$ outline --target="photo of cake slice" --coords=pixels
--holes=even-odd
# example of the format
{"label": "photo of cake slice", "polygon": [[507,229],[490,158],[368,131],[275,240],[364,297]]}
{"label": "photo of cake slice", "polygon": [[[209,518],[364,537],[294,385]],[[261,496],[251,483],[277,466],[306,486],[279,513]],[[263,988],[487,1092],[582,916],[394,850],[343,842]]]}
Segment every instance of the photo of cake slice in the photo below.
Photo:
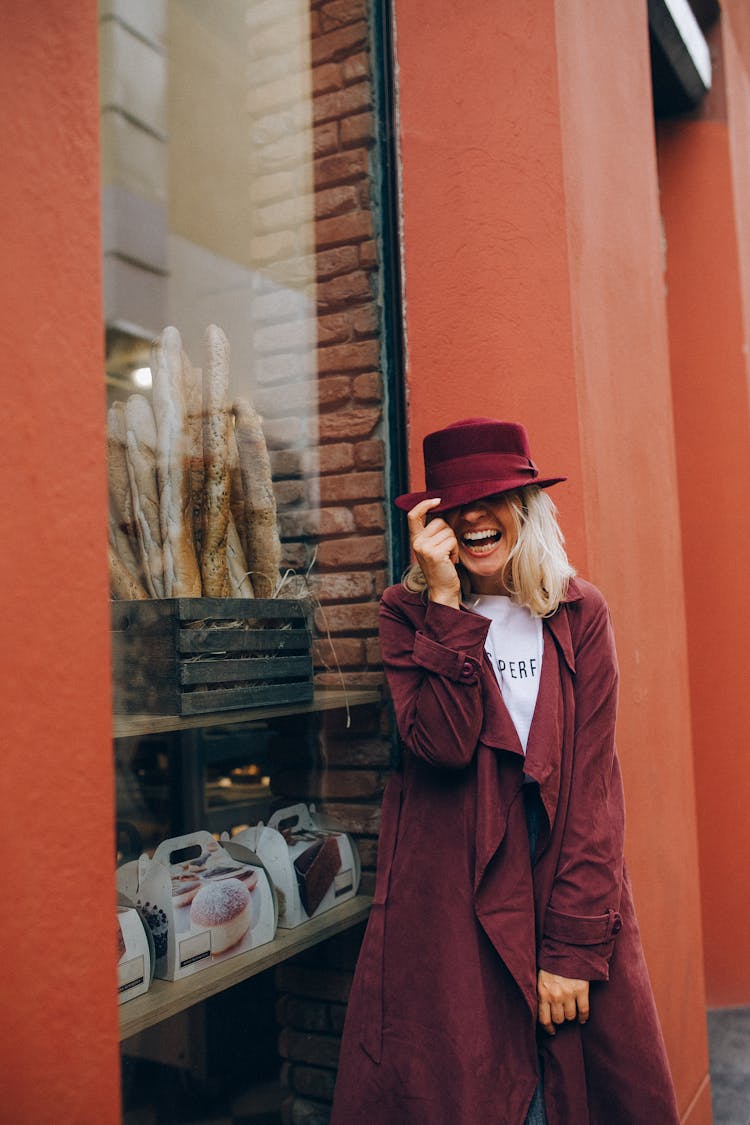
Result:
{"label": "photo of cake slice", "polygon": [[126,946],[119,918],[117,921],[117,959],[119,963],[126,951]]}
{"label": "photo of cake slice", "polygon": [[309,916],[313,915],[320,905],[340,868],[340,855],[337,840],[332,836],[326,836],[310,846],[294,860],[294,864],[302,905]]}

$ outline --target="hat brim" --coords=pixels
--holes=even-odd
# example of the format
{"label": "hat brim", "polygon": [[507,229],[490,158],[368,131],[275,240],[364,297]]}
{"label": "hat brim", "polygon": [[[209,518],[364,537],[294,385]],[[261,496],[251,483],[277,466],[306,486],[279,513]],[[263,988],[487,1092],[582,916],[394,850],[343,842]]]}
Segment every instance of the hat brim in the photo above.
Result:
{"label": "hat brim", "polygon": [[408,512],[421,501],[439,498],[441,503],[429,510],[433,513],[443,512],[494,495],[530,486],[541,488],[547,488],[567,480],[566,476],[530,479],[526,475],[510,479],[475,481],[449,486],[444,488],[406,493],[395,498],[394,503],[400,509]]}

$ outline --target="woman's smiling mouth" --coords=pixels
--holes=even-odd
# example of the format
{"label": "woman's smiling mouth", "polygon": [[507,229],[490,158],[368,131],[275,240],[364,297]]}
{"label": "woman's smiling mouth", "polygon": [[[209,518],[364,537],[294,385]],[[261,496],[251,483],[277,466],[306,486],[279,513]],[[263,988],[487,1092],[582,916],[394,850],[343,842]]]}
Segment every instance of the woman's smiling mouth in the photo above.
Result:
{"label": "woman's smiling mouth", "polygon": [[461,544],[467,549],[475,554],[486,554],[491,552],[501,540],[502,534],[500,530],[494,529],[484,529],[486,530],[467,531],[461,537]]}

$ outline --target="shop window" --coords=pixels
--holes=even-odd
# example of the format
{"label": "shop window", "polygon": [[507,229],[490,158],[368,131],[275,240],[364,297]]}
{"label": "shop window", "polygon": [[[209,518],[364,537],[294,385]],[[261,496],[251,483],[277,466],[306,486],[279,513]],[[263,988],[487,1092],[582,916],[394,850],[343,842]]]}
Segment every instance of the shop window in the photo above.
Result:
{"label": "shop window", "polygon": [[[100,0],[102,194],[114,682],[119,884],[148,913],[138,894],[138,862],[168,840],[202,831],[222,847],[290,806],[312,806],[354,841],[362,872],[357,896],[262,945],[218,960],[209,948],[209,967],[122,1001],[124,1120],[187,1121],[203,1117],[273,1121],[303,1112],[326,1119],[345,995],[340,984],[351,968],[372,888],[379,801],[391,762],[391,734],[381,698],[382,676],[376,636],[377,599],[390,574],[387,506],[389,335],[383,328],[390,288],[384,265],[384,156],[377,68],[381,15],[370,0]],[[311,997],[304,981],[312,960],[334,983]],[[207,846],[183,864],[200,881]],[[156,921],[151,936],[166,940]]]}

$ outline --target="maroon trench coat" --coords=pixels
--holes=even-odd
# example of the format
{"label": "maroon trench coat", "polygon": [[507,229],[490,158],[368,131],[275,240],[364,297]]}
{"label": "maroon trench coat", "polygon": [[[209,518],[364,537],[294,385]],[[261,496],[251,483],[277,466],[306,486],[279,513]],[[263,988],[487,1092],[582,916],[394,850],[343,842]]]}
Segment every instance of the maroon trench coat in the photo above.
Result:
{"label": "maroon trench coat", "polygon": [[[587,582],[574,580],[565,603],[544,625],[544,652],[538,698],[525,757],[483,647],[490,622],[480,616],[429,602],[397,585],[386,590],[380,603],[383,657],[405,751],[402,769],[390,779],[384,796],[375,899],[350,995],[331,1125],[522,1125],[542,1067],[548,1125],[676,1125],[679,1117],[623,862],[623,795],[614,739],[618,671],[609,614],[601,594]],[[586,1026],[567,1022],[550,1038],[536,1024],[536,968],[591,981],[591,1016]],[[522,788],[523,772],[537,782],[545,814],[532,869]]]}

